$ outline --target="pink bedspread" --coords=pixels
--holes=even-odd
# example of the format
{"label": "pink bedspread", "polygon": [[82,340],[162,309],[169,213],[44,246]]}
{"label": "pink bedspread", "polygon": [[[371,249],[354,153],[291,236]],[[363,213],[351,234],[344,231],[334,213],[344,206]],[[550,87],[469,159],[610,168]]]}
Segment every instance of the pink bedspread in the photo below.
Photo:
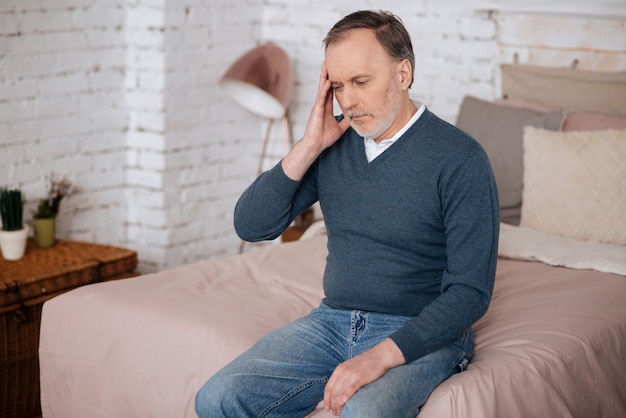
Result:
{"label": "pink bedspread", "polygon": [[[42,411],[44,418],[65,418],[194,417],[193,396],[207,378],[267,332],[309,312],[322,298],[321,279],[326,252],[324,235],[271,247],[241,256],[216,259],[132,279],[85,286],[48,301],[43,310],[40,347]],[[435,390],[420,413],[420,418],[533,417],[626,417],[626,277],[597,272],[553,267],[539,263],[499,259],[494,299],[488,313],[476,325],[476,356],[466,372],[452,377]],[[318,409],[312,414],[317,418],[328,415]]]}

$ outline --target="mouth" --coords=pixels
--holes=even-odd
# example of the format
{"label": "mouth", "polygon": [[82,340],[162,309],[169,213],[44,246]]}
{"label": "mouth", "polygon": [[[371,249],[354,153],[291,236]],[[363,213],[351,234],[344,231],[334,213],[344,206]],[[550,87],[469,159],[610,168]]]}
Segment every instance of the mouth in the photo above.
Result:
{"label": "mouth", "polygon": [[350,112],[348,115],[349,119],[354,122],[356,123],[360,123],[361,122],[366,118],[370,116],[369,114],[365,113],[358,113]]}

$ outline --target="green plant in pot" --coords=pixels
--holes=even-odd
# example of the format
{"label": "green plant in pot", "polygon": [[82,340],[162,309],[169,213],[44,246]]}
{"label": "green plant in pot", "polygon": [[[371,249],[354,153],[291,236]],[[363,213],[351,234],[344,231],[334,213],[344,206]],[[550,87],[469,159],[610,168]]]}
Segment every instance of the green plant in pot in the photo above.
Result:
{"label": "green plant in pot", "polygon": [[0,231],[0,249],[4,258],[8,260],[18,260],[22,258],[25,251],[28,234],[28,229],[23,223],[23,216],[24,200],[20,189],[16,189],[10,190],[3,187],[0,191],[0,217],[2,221],[2,228]]}
{"label": "green plant in pot", "polygon": [[33,219],[34,239],[40,247],[48,247],[53,245],[56,240],[56,218],[60,208],[60,204],[63,199],[76,192],[77,188],[66,178],[59,178],[54,174],[52,174],[49,181],[48,193],[45,198],[40,199],[37,209],[33,215]]}

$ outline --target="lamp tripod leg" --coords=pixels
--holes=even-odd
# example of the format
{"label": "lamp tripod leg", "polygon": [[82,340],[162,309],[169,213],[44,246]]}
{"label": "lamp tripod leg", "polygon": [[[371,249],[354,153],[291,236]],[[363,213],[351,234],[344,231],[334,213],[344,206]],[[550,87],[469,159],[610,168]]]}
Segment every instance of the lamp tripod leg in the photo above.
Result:
{"label": "lamp tripod leg", "polygon": [[265,160],[266,157],[269,140],[270,135],[273,123],[273,119],[269,119],[268,125],[260,157],[259,162],[257,173],[257,178],[263,171],[263,164]]}

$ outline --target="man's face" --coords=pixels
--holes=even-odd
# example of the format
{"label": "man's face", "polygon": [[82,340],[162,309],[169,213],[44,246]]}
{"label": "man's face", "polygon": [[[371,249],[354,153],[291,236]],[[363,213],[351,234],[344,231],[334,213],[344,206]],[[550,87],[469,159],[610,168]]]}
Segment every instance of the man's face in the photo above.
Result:
{"label": "man's face", "polygon": [[347,32],[341,40],[328,46],[326,50],[326,65],[335,97],[350,125],[362,136],[378,140],[387,139],[393,136],[401,127],[394,124],[404,101],[398,71],[398,62],[392,59],[379,43],[373,31],[366,29],[356,29]]}

